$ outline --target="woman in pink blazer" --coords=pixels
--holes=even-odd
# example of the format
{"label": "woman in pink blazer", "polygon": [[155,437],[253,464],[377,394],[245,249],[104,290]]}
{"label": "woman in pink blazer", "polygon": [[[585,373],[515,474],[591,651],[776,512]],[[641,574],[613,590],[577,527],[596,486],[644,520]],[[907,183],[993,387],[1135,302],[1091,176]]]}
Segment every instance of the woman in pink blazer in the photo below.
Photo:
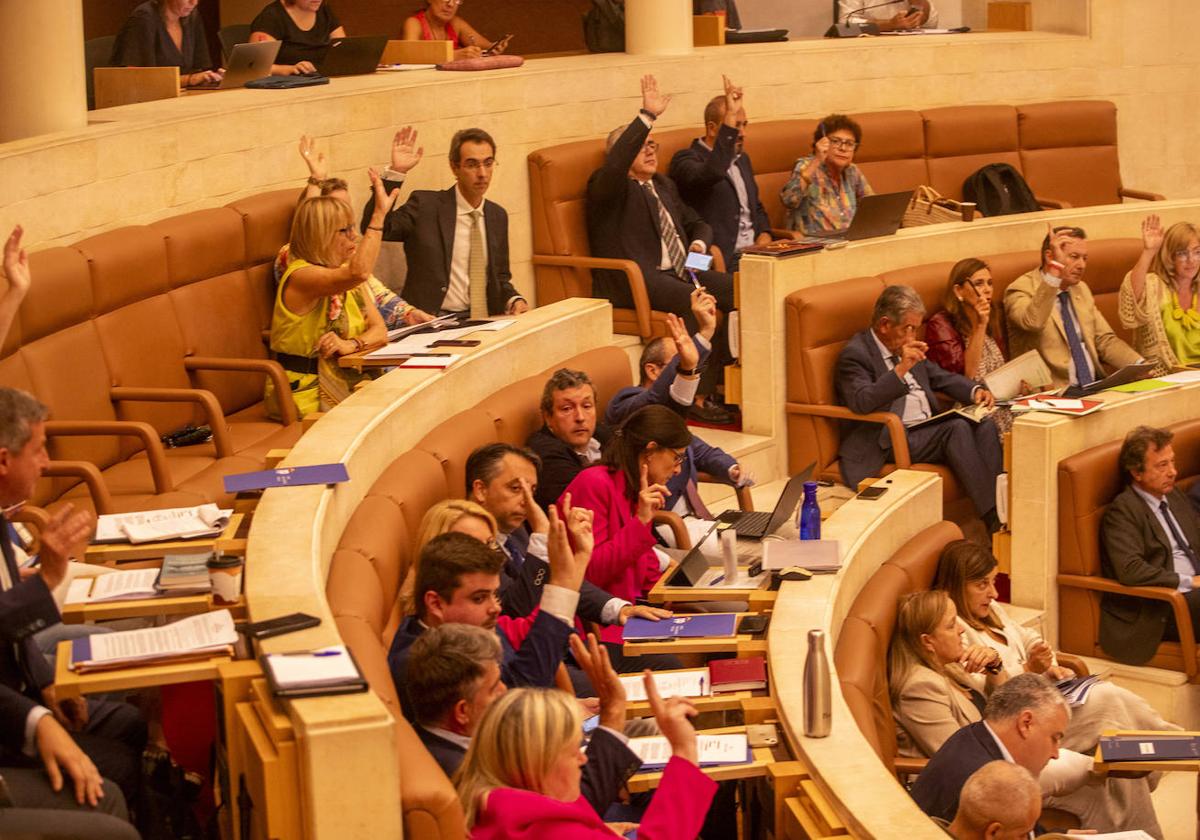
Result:
{"label": "woman in pink blazer", "polygon": [[[615,431],[605,450],[601,463],[580,472],[566,488],[574,506],[592,510],[595,547],[585,576],[590,582],[615,596],[631,601],[644,597],[661,575],[662,567],[654,548],[656,541],[651,523],[654,513],[661,509],[669,493],[665,484],[679,471],[692,436],[682,417],[665,407],[653,404],[634,412]],[[603,629],[602,641],[613,643],[621,642],[621,627],[610,626]]]}
{"label": "woman in pink blazer", "polygon": [[[614,840],[615,834],[580,795],[580,775],[587,756],[581,751],[582,717],[578,703],[564,691],[520,687],[508,692],[488,706],[458,774],[457,785],[472,840]],[[637,829],[640,840],[693,840],[699,834],[717,785],[698,769],[696,735],[689,719],[697,712],[686,698],[661,699],[649,671],[644,676],[648,699],[662,733],[668,740],[673,751],[659,786]]]}

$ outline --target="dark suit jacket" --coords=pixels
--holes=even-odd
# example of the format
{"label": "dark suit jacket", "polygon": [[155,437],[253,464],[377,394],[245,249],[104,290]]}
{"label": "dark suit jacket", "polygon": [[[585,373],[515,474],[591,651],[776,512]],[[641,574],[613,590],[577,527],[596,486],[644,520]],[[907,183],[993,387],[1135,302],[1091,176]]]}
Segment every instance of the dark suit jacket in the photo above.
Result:
{"label": "dark suit jacket", "polygon": [[[616,736],[602,728],[597,728],[592,734],[586,750],[588,760],[582,769],[580,784],[581,794],[601,818],[610,805],[615,802],[622,786],[640,768],[640,761],[636,754]],[[462,747],[435,734],[418,725],[416,731],[422,742],[449,777],[454,775],[465,757],[465,751]]]}
{"label": "dark suit jacket", "polygon": [[[505,633],[497,629],[496,634],[502,646],[501,680],[509,687],[527,686],[554,687],[556,672],[563,659],[572,628],[544,610],[535,619],[519,650],[513,648]],[[405,717],[414,721],[412,706],[406,690],[406,679],[409,653],[412,643],[426,630],[415,615],[407,617],[396,631],[388,656],[388,662]]]}
{"label": "dark suit jacket", "polygon": [[[456,224],[456,185],[442,191],[416,190],[404,204],[390,212],[384,222],[383,240],[404,242],[408,270],[403,293],[405,300],[420,309],[435,314],[439,311],[449,285]],[[490,315],[504,314],[511,298],[519,296],[512,284],[509,260],[507,212],[501,206],[485,199],[483,206],[488,263],[487,270],[488,311]],[[374,211],[373,195],[364,208],[362,227],[364,231]],[[383,181],[388,191],[400,188],[403,182]]]}
{"label": "dark suit jacket", "polygon": [[[1108,506],[1101,524],[1101,561],[1103,574],[1130,586],[1158,586],[1175,589],[1179,583],[1167,534],[1143,499],[1129,485]],[[1160,644],[1170,612],[1170,606],[1162,601],[1105,593],[1101,599],[1100,645],[1118,661],[1136,665],[1150,660]],[[1184,494],[1177,489],[1167,495],[1167,501],[1186,539],[1194,550],[1200,549],[1200,519]]]}
{"label": "dark suit jacket", "polygon": [[[620,390],[610,401],[605,414],[605,422],[611,426],[616,426],[634,412],[648,405],[662,405],[674,410],[686,419],[690,405],[681,405],[671,398],[670,389],[678,369],[679,359],[677,354],[660,373],[657,379],[647,388],[632,386]],[[728,482],[728,470],[737,463],[735,459],[720,448],[709,445],[694,434],[680,471],[666,483],[670,494],[664,506],[668,510],[674,507],[689,481],[696,482],[698,472],[702,471]],[[703,364],[710,351],[697,344]]]}
{"label": "dark suit jacket", "polygon": [[32,638],[33,634],[59,621],[59,614],[52,596],[40,575],[21,583],[8,532],[7,521],[0,515],[0,549],[13,587],[0,593],[0,753],[11,751],[15,755],[20,754],[23,745],[25,720],[30,710],[41,703],[40,690],[53,682],[53,675],[44,657]]}
{"label": "dark suit jacket", "polygon": [[[522,528],[510,535],[503,548],[507,558],[501,573],[501,584],[499,592],[502,605],[502,614],[517,618],[529,615],[540,602],[544,585],[549,581],[550,571],[548,562],[528,553],[529,534]],[[603,623],[601,617],[603,608],[613,596],[585,580],[581,586],[577,612],[578,616],[587,621]]]}
{"label": "dark suit jacket", "polygon": [[910,792],[919,807],[929,816],[952,821],[957,811],[961,789],[969,777],[982,766],[994,760],[1003,760],[1003,754],[982,721],[964,726],[946,741],[920,773]]}
{"label": "dark suit jacket", "polygon": [[1198,481],[1193,484],[1188,493],[1189,499],[1193,507],[1200,516],[1200,481]]}
{"label": "dark suit jacket", "polygon": [[[722,124],[712,150],[708,149],[700,139],[695,140],[689,148],[677,151],[670,163],[669,174],[677,186],[683,200],[697,211],[713,229],[713,243],[719,247],[728,261],[735,254],[741,208],[736,189],[728,171],[736,156],[737,130]],[[760,200],[749,155],[743,153],[735,159],[744,183],[755,236],[770,231],[770,220]]]}
{"label": "dark suit jacket", "polygon": [[[888,368],[876,345],[870,328],[854,335],[839,354],[835,376],[835,384],[841,402],[857,415],[886,410],[901,416],[908,391],[906,383]],[[844,483],[853,489],[864,478],[876,475],[887,461],[889,441],[887,429],[879,424],[855,421],[843,421],[841,442],[839,447],[840,467]],[[963,376],[946,371],[931,361],[925,360],[914,366],[911,372],[925,393],[932,411],[937,414],[937,392],[944,392],[957,401],[970,404],[976,383]]]}
{"label": "dark suit jacket", "polygon": [[[640,117],[634,119],[606,156],[605,164],[591,175],[587,187],[587,217],[590,247],[593,256],[634,260],[646,276],[657,273],[662,250],[658,214],[646,189],[629,177],[628,171],[650,132]],[[707,246],[712,242],[712,230],[695,211],[681,200],[673,182],[662,174],[655,174],[652,180],[658,196],[672,218],[684,249],[693,241],[701,241]],[[622,272],[609,270],[594,270],[595,295],[611,295],[610,289],[620,289],[626,281]]]}
{"label": "dark suit jacket", "polygon": [[[562,493],[579,472],[587,466],[570,445],[560,440],[545,425],[530,436],[525,445],[538,455],[542,463],[538,476],[538,484],[535,499],[544,509],[557,502]],[[593,435],[602,446],[610,439],[611,431],[605,424],[598,423]]]}

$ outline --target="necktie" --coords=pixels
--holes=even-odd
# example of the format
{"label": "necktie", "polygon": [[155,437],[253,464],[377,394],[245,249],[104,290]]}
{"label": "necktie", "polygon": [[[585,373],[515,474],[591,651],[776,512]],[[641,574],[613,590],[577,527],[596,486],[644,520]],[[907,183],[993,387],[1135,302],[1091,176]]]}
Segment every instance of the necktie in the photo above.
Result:
{"label": "necktie", "polygon": [[1194,571],[1200,571],[1197,567],[1197,558],[1194,550],[1188,543],[1181,533],[1176,523],[1166,500],[1165,499],[1160,502],[1160,510],[1171,532],[1172,537],[1188,559],[1192,566]]}
{"label": "necktie", "polygon": [[714,518],[700,497],[696,483],[694,480],[689,479],[685,486],[684,495],[694,515],[701,519],[710,520]]}
{"label": "necktie", "polygon": [[675,274],[682,278],[684,274],[686,253],[677,231],[674,221],[653,188],[652,183],[648,181],[643,184],[652,205],[656,207],[661,242],[665,245],[668,257],[674,268]]}
{"label": "necktie", "polygon": [[1084,387],[1092,383],[1091,370],[1083,344],[1075,328],[1074,321],[1071,315],[1071,308],[1069,292],[1064,290],[1058,294],[1060,305],[1062,322],[1075,372],[1078,386]]}
{"label": "necktie", "polygon": [[468,274],[469,281],[470,315],[471,319],[479,319],[488,317],[487,292],[487,268],[484,253],[481,225],[482,209],[476,209],[471,212],[472,219],[469,243]]}

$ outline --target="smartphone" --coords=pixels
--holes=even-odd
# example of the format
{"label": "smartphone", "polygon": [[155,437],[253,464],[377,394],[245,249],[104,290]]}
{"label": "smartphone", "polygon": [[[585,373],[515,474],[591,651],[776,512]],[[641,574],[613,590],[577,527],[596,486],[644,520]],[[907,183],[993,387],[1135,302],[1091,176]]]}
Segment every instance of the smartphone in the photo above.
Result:
{"label": "smartphone", "polygon": [[711,269],[714,259],[711,255],[690,251],[685,261],[685,268],[700,271],[706,271]]}
{"label": "smartphone", "polygon": [[856,497],[863,500],[877,500],[889,490],[886,486],[881,486],[875,485],[866,488],[858,493]]}
{"label": "smartphone", "polygon": [[499,50],[504,50],[513,36],[511,33],[503,36],[486,49],[480,54],[483,56],[489,56],[497,54]]}
{"label": "smartphone", "polygon": [[745,615],[739,620],[737,631],[738,634],[758,634],[763,632],[767,629],[769,622],[769,616],[765,615]]}
{"label": "smartphone", "polygon": [[249,623],[238,628],[250,638],[257,640],[261,640],[312,627],[318,626],[322,621],[317,617],[302,613],[293,613],[293,614],[253,623]]}

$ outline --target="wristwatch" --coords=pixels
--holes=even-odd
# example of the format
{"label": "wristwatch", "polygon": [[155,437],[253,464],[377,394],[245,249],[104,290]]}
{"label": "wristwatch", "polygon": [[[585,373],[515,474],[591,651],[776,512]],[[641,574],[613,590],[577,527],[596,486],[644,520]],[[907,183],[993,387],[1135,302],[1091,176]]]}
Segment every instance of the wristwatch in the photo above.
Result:
{"label": "wristwatch", "polygon": [[657,116],[650,111],[644,108],[639,109],[640,114],[644,115],[653,122],[657,119]]}
{"label": "wristwatch", "polygon": [[690,377],[695,375],[699,372],[699,368],[684,368],[681,366],[677,368],[677,374],[684,376]]}

